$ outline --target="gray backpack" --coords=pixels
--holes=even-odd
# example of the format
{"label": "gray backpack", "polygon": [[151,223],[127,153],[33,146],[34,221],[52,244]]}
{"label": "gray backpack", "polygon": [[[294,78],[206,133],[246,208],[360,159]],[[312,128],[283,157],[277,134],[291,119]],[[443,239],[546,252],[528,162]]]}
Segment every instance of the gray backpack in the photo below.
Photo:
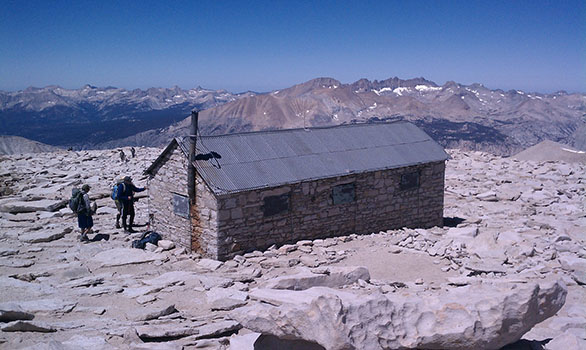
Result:
{"label": "gray backpack", "polygon": [[72,191],[72,195],[69,201],[69,207],[74,213],[78,213],[84,210],[85,209],[85,205],[83,199],[83,192],[78,188],[73,188]]}

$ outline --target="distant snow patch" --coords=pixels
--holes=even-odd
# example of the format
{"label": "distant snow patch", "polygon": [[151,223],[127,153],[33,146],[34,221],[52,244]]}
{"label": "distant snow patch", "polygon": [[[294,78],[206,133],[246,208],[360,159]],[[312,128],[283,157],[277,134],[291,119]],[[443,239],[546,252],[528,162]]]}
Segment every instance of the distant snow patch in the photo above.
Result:
{"label": "distant snow patch", "polygon": [[376,108],[377,107],[377,103],[376,102],[371,106],[369,106],[369,109],[372,110]]}
{"label": "distant snow patch", "polygon": [[384,87],[379,90],[373,89],[372,91],[378,95],[379,95],[383,92],[388,91],[393,91],[392,89],[388,87]]}
{"label": "distant snow patch", "polygon": [[434,87],[426,85],[418,85],[414,88],[418,91],[422,92],[439,91],[443,89],[440,87]]}
{"label": "distant snow patch", "polygon": [[562,148],[562,150],[573,153],[580,154],[585,154],[586,152],[582,151],[569,149],[565,148]]}
{"label": "distant snow patch", "polygon": [[524,92],[517,90],[516,91],[517,93],[522,95],[526,94]]}

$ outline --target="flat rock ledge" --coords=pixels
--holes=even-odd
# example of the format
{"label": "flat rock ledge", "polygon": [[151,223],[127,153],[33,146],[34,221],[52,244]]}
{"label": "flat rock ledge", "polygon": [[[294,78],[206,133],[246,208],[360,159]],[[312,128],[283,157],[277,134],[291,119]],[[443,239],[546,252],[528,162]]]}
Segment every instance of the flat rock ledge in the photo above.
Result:
{"label": "flat rock ledge", "polygon": [[159,254],[132,248],[115,248],[98,253],[91,259],[91,263],[101,268],[104,267],[113,267],[134,264],[148,263],[157,260],[163,260],[166,256]]}
{"label": "flat rock ledge", "polygon": [[365,267],[337,267],[333,266],[328,268],[316,269],[313,272],[308,269],[293,275],[282,276],[270,280],[263,285],[264,288],[276,289],[303,290],[313,287],[319,286],[337,288],[356,283],[360,280],[369,281],[370,277],[369,270]]}
{"label": "flat rock ledge", "polygon": [[379,293],[361,294],[324,287],[316,287],[301,291],[266,289],[255,289],[250,292],[250,298],[260,302],[234,311],[230,315],[244,327],[265,335],[273,335],[282,339],[301,340],[320,345],[329,350],[376,349],[497,349],[517,341],[536,324],[554,315],[565,303],[567,288],[562,281],[545,281],[539,284],[525,285],[518,284],[506,285],[482,284],[462,287],[443,293],[412,295],[383,294]]}
{"label": "flat rock ledge", "polygon": [[53,212],[62,208],[66,206],[67,201],[65,200],[39,199],[41,200],[27,201],[17,200],[1,204],[0,207],[0,212],[19,213],[24,213],[40,211],[44,211]]}

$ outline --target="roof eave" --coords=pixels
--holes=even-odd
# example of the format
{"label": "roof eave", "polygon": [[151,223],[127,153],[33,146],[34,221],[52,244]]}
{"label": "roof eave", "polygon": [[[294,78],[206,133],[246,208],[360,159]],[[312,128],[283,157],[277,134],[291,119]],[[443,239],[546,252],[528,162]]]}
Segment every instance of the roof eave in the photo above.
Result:
{"label": "roof eave", "polygon": [[179,142],[178,138],[173,138],[169,144],[166,147],[153,162],[147,169],[143,171],[143,174],[148,175],[153,175],[152,171],[161,163],[166,155],[173,149],[174,145],[175,145],[179,146],[184,154],[185,155],[187,154],[186,153],[181,142]]}
{"label": "roof eave", "polygon": [[224,190],[216,191],[216,186],[210,186],[202,175],[202,178],[207,186],[211,189],[214,194],[219,196],[236,194],[254,190],[275,188],[283,186],[299,184],[300,183],[339,177],[368,173],[378,171],[382,171],[396,169],[425,164],[441,162],[444,162],[449,159],[449,155],[446,152],[446,156],[442,159],[419,162],[415,163],[403,164],[398,166],[377,168],[360,171],[355,171],[344,173],[336,174],[329,176],[315,177],[302,179],[302,181],[286,182],[275,184],[232,190]]}

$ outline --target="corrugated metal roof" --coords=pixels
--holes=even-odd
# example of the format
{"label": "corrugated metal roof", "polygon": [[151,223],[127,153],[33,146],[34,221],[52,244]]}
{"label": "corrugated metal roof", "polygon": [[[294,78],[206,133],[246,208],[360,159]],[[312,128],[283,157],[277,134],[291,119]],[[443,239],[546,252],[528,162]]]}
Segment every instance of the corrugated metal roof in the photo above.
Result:
{"label": "corrugated metal roof", "polygon": [[[358,124],[321,128],[280,130],[197,137],[197,153],[205,154],[213,151],[221,155],[221,159],[199,160],[194,162],[198,172],[211,189],[217,194],[231,193],[266,187],[272,187],[304,181],[407,166],[430,162],[443,161],[449,157],[442,147],[416,126],[408,122]],[[181,140],[177,139],[185,149],[185,139]]]}

